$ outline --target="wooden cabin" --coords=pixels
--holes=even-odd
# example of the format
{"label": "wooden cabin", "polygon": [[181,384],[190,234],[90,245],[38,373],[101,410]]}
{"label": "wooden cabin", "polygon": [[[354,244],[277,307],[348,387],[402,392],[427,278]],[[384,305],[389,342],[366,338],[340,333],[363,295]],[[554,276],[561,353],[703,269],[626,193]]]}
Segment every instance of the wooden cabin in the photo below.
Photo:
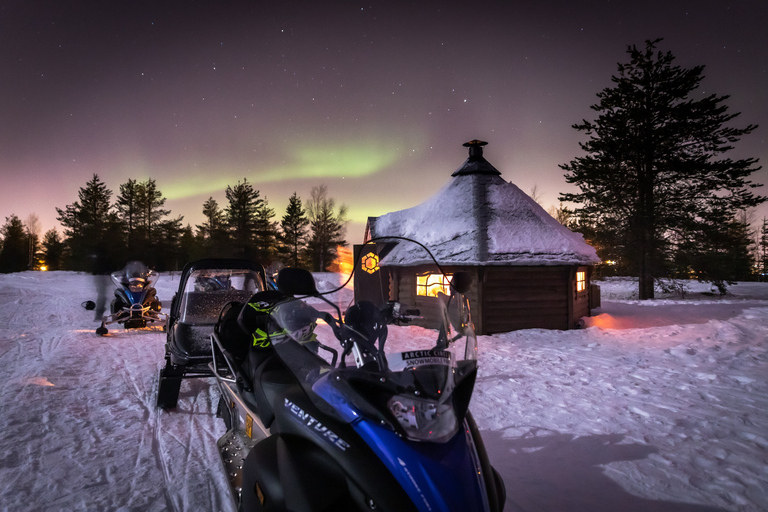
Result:
{"label": "wooden cabin", "polygon": [[[484,142],[475,140],[464,144],[469,150],[469,158],[452,175],[451,181],[426,202],[411,208],[368,219],[365,239],[396,236],[414,239],[428,246],[447,274],[462,270],[472,274],[474,283],[468,295],[472,314],[479,335],[529,328],[568,329],[579,327],[581,318],[590,315],[592,308],[599,306],[599,287],[591,285],[593,266],[600,261],[594,249],[584,241],[582,235],[568,230],[514,184],[506,182],[498,171],[483,157]],[[427,261],[398,250],[397,243],[381,243],[355,246],[355,262],[371,267],[374,255],[378,268],[356,273],[355,296],[375,301],[396,300],[410,306],[429,308],[438,291],[448,292],[440,275],[427,275]]]}

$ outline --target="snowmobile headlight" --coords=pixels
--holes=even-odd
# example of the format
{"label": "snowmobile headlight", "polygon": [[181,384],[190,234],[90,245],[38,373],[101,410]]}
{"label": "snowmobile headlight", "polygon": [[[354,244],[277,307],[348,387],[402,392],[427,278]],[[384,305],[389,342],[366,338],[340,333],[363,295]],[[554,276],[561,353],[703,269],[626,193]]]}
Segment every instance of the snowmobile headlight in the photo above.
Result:
{"label": "snowmobile headlight", "polygon": [[128,285],[129,291],[132,293],[138,293],[144,290],[145,284],[145,280],[140,278],[130,279]]}
{"label": "snowmobile headlight", "polygon": [[451,404],[447,402],[439,402],[435,400],[417,398],[406,395],[396,395],[388,400],[388,408],[404,430],[408,438],[414,440],[438,442],[444,442],[451,438],[458,430],[458,422]]}

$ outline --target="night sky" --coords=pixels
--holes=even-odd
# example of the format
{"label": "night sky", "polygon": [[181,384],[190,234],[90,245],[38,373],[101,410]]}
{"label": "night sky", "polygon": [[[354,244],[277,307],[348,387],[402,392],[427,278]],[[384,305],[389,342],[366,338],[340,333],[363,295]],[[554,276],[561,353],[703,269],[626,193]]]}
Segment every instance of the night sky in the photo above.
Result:
{"label": "night sky", "polygon": [[[0,1],[0,223],[13,213],[23,220],[33,213],[39,217],[41,233],[57,225],[55,209],[75,202],[78,191],[96,172],[115,194],[127,179],[155,179],[174,217],[184,215],[184,225],[202,223],[202,203],[211,195],[225,208],[224,188],[246,177],[281,217],[293,191],[306,200],[313,185],[327,184],[329,195],[349,207],[348,241],[361,240],[365,218],[416,205],[438,191],[467,157],[462,143],[475,138],[488,141],[484,156],[509,180],[528,193],[536,185],[545,208],[557,204],[557,193],[571,190],[558,166],[581,154],[577,143],[584,137],[570,126],[585,118],[594,119],[595,94],[610,84],[618,62],[627,62],[626,47],[663,36],[659,49],[673,52],[681,66],[705,65],[705,80],[696,94],[729,95],[730,112],[742,112],[735,125],[760,124],[760,128],[738,143],[732,157],[755,157],[768,164],[768,3],[764,0],[712,1],[473,1],[469,2],[235,1]],[[753,175],[754,182],[768,183],[768,168]],[[768,214],[765,205],[756,212],[756,219]]]}

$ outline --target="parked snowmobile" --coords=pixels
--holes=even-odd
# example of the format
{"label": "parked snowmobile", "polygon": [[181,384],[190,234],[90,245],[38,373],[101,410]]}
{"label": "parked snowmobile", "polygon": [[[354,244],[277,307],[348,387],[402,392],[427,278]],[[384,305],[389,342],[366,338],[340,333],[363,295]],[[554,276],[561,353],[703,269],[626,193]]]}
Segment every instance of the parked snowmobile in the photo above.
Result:
{"label": "parked snowmobile", "polygon": [[[226,306],[211,338],[213,368],[221,394],[218,411],[228,430],[217,442],[238,511],[348,511],[502,511],[506,496],[501,476],[491,467],[476,424],[468,409],[477,372],[477,342],[465,295],[471,285],[468,273],[454,273],[452,282],[424,299],[420,310],[409,309],[394,301],[378,306],[366,300],[351,304],[342,317],[340,308],[318,292],[310,272],[287,267],[279,272],[277,290],[255,295],[246,305]],[[249,350],[245,356],[227,321],[244,328],[244,314],[230,314],[237,307],[246,312],[258,307],[266,316],[258,330],[266,334],[272,352]],[[422,245],[403,239],[388,239],[397,244],[381,262],[382,268],[415,248],[422,252],[424,263],[435,261]],[[444,275],[435,262],[434,272]]]}
{"label": "parked snowmobile", "polygon": [[187,263],[181,274],[178,291],[173,297],[167,324],[167,341],[165,347],[165,366],[160,370],[157,406],[163,408],[172,408],[176,406],[182,379],[213,376],[209,366],[211,359],[210,337],[223,306],[232,301],[247,301],[254,293],[265,290],[264,268],[253,261],[240,259],[205,259]]}
{"label": "parked snowmobile", "polygon": [[148,322],[152,323],[168,317],[161,312],[162,304],[157,298],[154,285],[158,277],[157,273],[147,268],[141,261],[130,261],[122,270],[111,273],[111,278],[117,287],[114,293],[115,297],[112,301],[110,307],[110,314],[103,317],[101,325],[96,330],[96,334],[104,336],[108,333],[107,325],[114,323],[122,324],[126,329],[146,327]]}

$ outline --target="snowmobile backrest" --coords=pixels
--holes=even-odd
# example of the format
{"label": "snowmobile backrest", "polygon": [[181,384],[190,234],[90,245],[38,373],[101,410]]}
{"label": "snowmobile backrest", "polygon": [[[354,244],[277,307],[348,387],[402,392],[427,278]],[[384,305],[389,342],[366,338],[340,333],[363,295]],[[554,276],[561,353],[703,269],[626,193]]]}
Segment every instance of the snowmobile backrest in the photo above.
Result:
{"label": "snowmobile backrest", "polygon": [[451,287],[457,291],[458,293],[465,294],[469,291],[472,285],[473,281],[471,274],[465,271],[460,271],[455,273],[451,281]]}
{"label": "snowmobile backrest", "polygon": [[241,290],[223,290],[214,292],[189,292],[184,295],[180,313],[180,322],[188,324],[201,324],[212,325],[216,323],[222,308],[226,304],[233,301],[242,302],[247,301],[251,294],[247,291]]}
{"label": "snowmobile backrest", "polygon": [[317,290],[313,276],[309,271],[299,268],[288,267],[280,270],[277,279],[277,286],[279,291],[289,296],[316,296],[320,293]]}
{"label": "snowmobile backrest", "polygon": [[238,316],[237,321],[240,328],[245,332],[251,334],[255,332],[259,329],[264,332],[270,334],[279,330],[274,323],[269,317],[269,312],[272,306],[285,299],[286,295],[279,291],[273,290],[268,290],[254,294],[242,308]]}
{"label": "snowmobile backrest", "polygon": [[214,327],[214,331],[224,349],[232,355],[238,361],[243,361],[247,355],[250,347],[252,338],[251,334],[242,329],[238,323],[238,319],[245,303],[233,301],[224,305],[220,312],[218,319]]}

